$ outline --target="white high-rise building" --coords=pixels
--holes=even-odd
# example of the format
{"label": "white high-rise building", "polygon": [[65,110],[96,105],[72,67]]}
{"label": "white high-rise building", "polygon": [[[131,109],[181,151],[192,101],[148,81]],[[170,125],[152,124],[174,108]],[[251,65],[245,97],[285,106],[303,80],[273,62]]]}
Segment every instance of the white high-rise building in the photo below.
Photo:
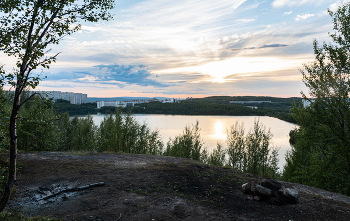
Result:
{"label": "white high-rise building", "polygon": [[54,100],[61,99],[69,101],[72,104],[80,104],[87,103],[87,94],[77,93],[70,92],[52,91],[33,91],[30,93],[38,93],[42,95],[44,97],[50,98]]}

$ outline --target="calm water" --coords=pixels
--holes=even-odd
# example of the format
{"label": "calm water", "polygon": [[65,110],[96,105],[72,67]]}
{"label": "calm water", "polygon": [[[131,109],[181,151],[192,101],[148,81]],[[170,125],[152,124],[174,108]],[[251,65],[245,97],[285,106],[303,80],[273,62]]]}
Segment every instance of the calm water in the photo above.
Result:
{"label": "calm water", "polygon": [[[169,139],[183,133],[182,132],[186,125],[189,126],[194,125],[198,119],[200,130],[201,128],[200,134],[205,144],[205,146],[209,151],[216,147],[217,141],[225,145],[226,132],[236,121],[244,123],[246,133],[252,128],[255,119],[259,118],[260,122],[265,125],[267,129],[270,129],[273,136],[272,140],[275,146],[279,148],[279,166],[281,170],[285,162],[284,158],[287,150],[290,150],[289,139],[288,135],[291,130],[296,127],[296,125],[272,117],[240,116],[199,116],[177,115],[147,115],[135,114],[134,117],[141,123],[147,123],[152,130],[158,130],[165,146]],[[92,115],[96,125],[99,125],[105,115]]]}

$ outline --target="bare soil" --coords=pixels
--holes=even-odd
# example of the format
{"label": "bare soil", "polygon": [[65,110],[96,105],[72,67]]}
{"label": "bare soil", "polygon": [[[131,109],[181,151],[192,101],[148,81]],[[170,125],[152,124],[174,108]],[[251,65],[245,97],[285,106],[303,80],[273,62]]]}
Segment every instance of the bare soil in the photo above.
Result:
{"label": "bare soil", "polygon": [[[331,220],[346,221],[350,220],[350,198],[345,196],[298,184],[283,182],[285,186],[297,189],[300,194],[300,204],[274,206],[264,202],[253,200],[251,196],[243,194],[241,190],[241,185],[246,182],[258,179],[257,177],[228,168],[209,166],[188,159],[160,156],[106,153],[94,154],[77,154],[61,152],[41,152],[37,153],[20,153],[18,158],[19,166],[16,189],[7,208],[19,208],[28,216],[44,215],[59,218],[63,220],[139,221],[163,220],[168,221],[183,220],[187,221],[202,220],[267,220],[290,221]],[[43,198],[64,189],[84,186],[104,182],[104,185],[71,192],[66,192],[45,200]]]}

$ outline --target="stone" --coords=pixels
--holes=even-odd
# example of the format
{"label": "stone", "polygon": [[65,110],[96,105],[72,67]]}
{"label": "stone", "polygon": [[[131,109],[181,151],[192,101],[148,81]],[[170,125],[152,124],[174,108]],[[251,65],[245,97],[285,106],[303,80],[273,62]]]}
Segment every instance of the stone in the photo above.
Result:
{"label": "stone", "polygon": [[261,197],[259,196],[254,196],[254,198],[253,199],[257,201],[260,201],[261,199]]}
{"label": "stone", "polygon": [[251,194],[252,198],[257,201],[267,201],[271,204],[274,205],[295,204],[299,202],[299,193],[297,190],[290,188],[286,188],[279,182],[275,180],[271,179],[266,179],[259,182],[253,181],[242,185],[242,191],[246,194]]}
{"label": "stone", "polygon": [[[274,198],[280,202],[280,205],[286,204],[287,200],[287,198],[283,193],[283,191],[273,191],[272,194],[273,198]],[[275,203],[274,205],[276,205]]]}
{"label": "stone", "polygon": [[242,189],[243,193],[247,194],[250,193],[251,189],[251,184],[250,183],[246,183],[242,185]]}
{"label": "stone", "polygon": [[298,203],[299,199],[299,192],[297,190],[290,188],[285,188],[283,192],[283,193],[286,197],[287,199],[285,200],[289,203],[294,204]]}
{"label": "stone", "polygon": [[271,196],[272,192],[271,190],[267,188],[260,185],[256,185],[256,190],[255,194],[264,198],[269,198]]}
{"label": "stone", "polygon": [[256,193],[256,189],[257,183],[253,182],[251,182],[250,189],[251,193],[255,194]]}
{"label": "stone", "polygon": [[266,179],[262,181],[260,185],[269,189],[273,191],[277,191],[281,189],[282,188],[282,184],[279,182],[275,180],[271,179]]}

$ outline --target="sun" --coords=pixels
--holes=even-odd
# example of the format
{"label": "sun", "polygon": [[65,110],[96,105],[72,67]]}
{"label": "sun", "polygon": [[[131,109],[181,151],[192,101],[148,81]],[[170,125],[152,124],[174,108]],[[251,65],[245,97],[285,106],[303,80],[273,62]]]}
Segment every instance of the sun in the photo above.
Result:
{"label": "sun", "polygon": [[247,78],[260,73],[266,73],[280,70],[297,69],[300,65],[305,60],[301,58],[297,59],[288,59],[281,57],[235,57],[224,60],[216,61],[209,62],[199,66],[183,67],[163,70],[158,73],[189,73],[187,74],[196,73],[200,73],[207,76],[211,78],[207,78],[203,81],[209,82],[216,83],[225,83]]}

